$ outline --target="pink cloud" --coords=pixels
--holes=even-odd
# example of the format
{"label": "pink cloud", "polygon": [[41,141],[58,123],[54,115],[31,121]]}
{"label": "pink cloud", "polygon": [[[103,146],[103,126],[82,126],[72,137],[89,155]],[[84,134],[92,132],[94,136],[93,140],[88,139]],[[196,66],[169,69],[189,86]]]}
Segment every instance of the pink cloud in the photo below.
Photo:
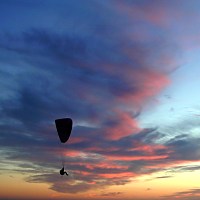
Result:
{"label": "pink cloud", "polygon": [[142,156],[127,156],[123,155],[125,156],[121,156],[115,155],[117,156],[105,156],[110,160],[114,160],[112,161],[116,160],[121,161],[119,160],[124,161],[129,161],[144,160],[159,160],[168,158],[168,155],[158,155]]}
{"label": "pink cloud", "polygon": [[[132,116],[132,114],[125,110],[123,110],[123,108],[128,108],[134,110],[138,110],[151,100],[152,97],[159,93],[162,89],[168,85],[170,81],[169,80],[167,76],[161,73],[154,71],[146,69],[142,69],[142,70],[133,71],[129,73],[126,72],[126,79],[130,85],[133,84],[133,88],[136,83],[137,85],[135,91],[127,93],[123,95],[116,98],[116,105],[118,105],[118,109],[116,109],[112,110],[112,111],[118,119],[118,124],[115,124],[110,127],[107,127],[105,131],[105,137],[109,139],[116,140],[138,132],[142,130],[141,129],[138,124],[137,119]],[[120,108],[121,105],[122,109]]]}
{"label": "pink cloud", "polygon": [[121,172],[119,173],[115,173],[111,174],[113,173],[104,174],[100,174],[99,177],[106,178],[107,179],[120,178],[124,177],[122,178],[128,178],[133,177],[136,175],[134,173],[130,172]]}
{"label": "pink cloud", "polygon": [[173,19],[172,16],[173,15],[178,16],[177,10],[172,9],[170,5],[165,3],[164,1],[160,2],[152,2],[149,4],[143,4],[145,5],[139,4],[134,4],[128,3],[124,1],[118,1],[115,5],[118,10],[118,11],[122,13],[122,15],[127,15],[129,18],[134,20],[135,19],[140,20],[140,22],[144,21],[160,27],[165,28],[169,26],[169,20]]}
{"label": "pink cloud", "polygon": [[131,117],[129,113],[123,112],[119,110],[117,110],[114,112],[118,119],[118,123],[110,127],[106,128],[105,133],[105,137],[109,139],[116,140],[121,139],[119,138],[125,137],[132,134],[140,131],[141,130],[138,125],[137,121],[132,117]]}
{"label": "pink cloud", "polygon": [[71,137],[69,141],[68,140],[68,144],[74,144],[82,142],[87,140],[87,138],[81,137]]}

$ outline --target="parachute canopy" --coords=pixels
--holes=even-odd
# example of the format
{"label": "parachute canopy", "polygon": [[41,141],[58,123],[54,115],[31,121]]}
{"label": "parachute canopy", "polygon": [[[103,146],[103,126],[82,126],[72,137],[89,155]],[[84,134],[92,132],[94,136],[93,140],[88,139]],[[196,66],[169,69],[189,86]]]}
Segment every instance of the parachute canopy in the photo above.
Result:
{"label": "parachute canopy", "polygon": [[72,123],[73,123],[71,118],[63,118],[61,119],[56,119],[55,122],[57,131],[61,142],[64,143],[69,139],[72,129]]}

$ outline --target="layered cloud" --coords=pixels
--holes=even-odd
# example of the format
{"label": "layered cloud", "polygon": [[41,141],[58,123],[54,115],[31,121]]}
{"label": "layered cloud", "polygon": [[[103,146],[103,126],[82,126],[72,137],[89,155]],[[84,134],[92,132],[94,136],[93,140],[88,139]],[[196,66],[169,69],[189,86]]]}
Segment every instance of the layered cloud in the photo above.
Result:
{"label": "layered cloud", "polygon": [[[158,104],[156,97],[164,88],[170,84],[169,72],[173,71],[177,66],[179,62],[176,58],[178,51],[170,42],[170,38],[164,32],[166,26],[161,26],[165,16],[161,12],[141,12],[142,8],[150,9],[143,3],[133,8],[137,11],[132,17],[129,9],[133,9],[129,4],[120,1],[105,3],[94,1],[90,6],[87,0],[83,7],[71,2],[62,2],[67,9],[71,8],[74,12],[65,13],[60,4],[50,3],[58,9],[57,16],[61,21],[62,26],[58,25],[53,28],[48,24],[44,27],[38,19],[38,25],[31,25],[24,20],[24,25],[21,30],[15,29],[11,31],[2,31],[0,41],[0,75],[1,85],[0,110],[1,120],[0,127],[1,131],[0,142],[2,149],[1,155],[5,158],[2,162],[15,161],[18,168],[27,174],[27,182],[48,183],[51,189],[63,193],[72,193],[83,192],[91,189],[102,188],[114,185],[123,185],[129,182],[133,178],[143,174],[148,174],[168,168],[174,164],[199,160],[199,138],[193,138],[183,134],[165,141],[164,143],[158,143],[158,139],[165,137],[167,133],[160,133],[157,128],[142,128],[139,124],[138,117],[146,105],[154,106]],[[72,135],[67,145],[60,145],[54,124],[54,119],[68,116],[75,120]],[[60,165],[59,157],[64,160],[71,176],[66,180],[59,178],[57,172]],[[119,196],[121,192],[105,193],[101,196]],[[137,28],[142,22],[141,33]],[[157,20],[161,13],[161,19]],[[50,7],[48,12],[52,13]],[[141,36],[142,40],[137,38]],[[67,16],[66,20],[62,19]]]}
{"label": "layered cloud", "polygon": [[168,196],[164,196],[163,198],[166,199],[164,198],[169,199],[167,198],[176,199],[186,200],[184,199],[191,200],[198,200],[200,195],[200,190],[199,188],[196,188],[192,189],[185,191],[178,192]]}

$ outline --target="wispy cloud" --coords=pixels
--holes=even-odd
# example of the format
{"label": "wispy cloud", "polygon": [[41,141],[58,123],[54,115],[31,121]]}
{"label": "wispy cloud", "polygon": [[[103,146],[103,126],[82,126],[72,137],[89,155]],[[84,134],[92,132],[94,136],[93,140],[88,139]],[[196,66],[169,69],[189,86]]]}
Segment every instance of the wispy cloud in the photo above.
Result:
{"label": "wispy cloud", "polygon": [[197,200],[199,198],[200,194],[200,189],[198,188],[193,188],[195,189],[191,189],[186,191],[177,192],[173,194],[168,196],[164,196],[164,198],[178,199],[183,200],[187,199],[188,200]]}

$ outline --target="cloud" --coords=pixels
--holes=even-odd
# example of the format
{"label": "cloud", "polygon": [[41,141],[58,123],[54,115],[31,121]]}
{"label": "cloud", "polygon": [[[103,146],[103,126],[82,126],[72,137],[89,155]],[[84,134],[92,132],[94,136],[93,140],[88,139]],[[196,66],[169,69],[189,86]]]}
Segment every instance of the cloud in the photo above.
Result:
{"label": "cloud", "polygon": [[171,198],[185,200],[183,199],[192,200],[197,200],[199,197],[200,193],[200,189],[198,188],[193,188],[195,189],[191,189],[186,191],[177,192],[171,195],[167,196],[163,196],[163,198],[167,198],[165,199]]}
{"label": "cloud", "polygon": [[[165,33],[161,41],[153,33],[160,32],[160,27],[153,26],[149,29],[145,29],[145,35],[152,35],[143,42],[136,37],[137,19],[132,20],[129,15],[122,15],[117,8],[110,7],[110,3],[98,4],[102,10],[95,8],[96,14],[88,6],[81,7],[72,3],[71,7],[78,12],[69,12],[69,18],[78,23],[75,28],[69,25],[69,21],[62,25],[63,29],[28,25],[19,30],[1,32],[0,47],[0,66],[7,66],[1,68],[1,90],[0,105],[1,124],[0,144],[3,150],[4,161],[11,160],[16,161],[16,166],[26,173],[28,182],[41,183],[48,183],[51,189],[59,192],[68,193],[84,192],[90,189],[102,188],[114,185],[123,185],[129,183],[131,179],[142,174],[152,173],[160,170],[172,163],[198,160],[199,141],[190,137],[174,138],[163,144],[156,143],[157,139],[165,137],[165,133],[161,133],[155,128],[141,129],[137,118],[145,105],[153,105],[157,94],[170,84],[167,67],[169,63],[171,69],[177,65],[176,60],[172,53],[170,45]],[[66,145],[60,146],[54,124],[54,119],[70,116],[74,121],[72,136]],[[61,159],[65,160],[66,166],[70,173],[68,181],[61,180],[57,173]],[[144,26],[150,22],[143,19]],[[110,192],[103,195],[110,196]],[[45,173],[40,174],[40,169]],[[183,152],[187,152],[183,157]],[[121,193],[112,193],[116,195]]]}
{"label": "cloud", "polygon": [[[175,153],[176,154],[172,155],[172,158],[180,160],[198,160],[200,158],[199,149],[199,138],[192,138],[186,137],[188,138],[180,139],[173,139],[167,143],[167,146],[172,149]],[[184,151],[184,157],[182,154]]]}
{"label": "cloud", "polygon": [[122,192],[112,192],[108,193],[103,193],[102,196],[113,196],[111,197],[117,196],[123,194]]}
{"label": "cloud", "polygon": [[167,175],[163,176],[155,177],[158,179],[163,179],[173,177],[169,175]]}

